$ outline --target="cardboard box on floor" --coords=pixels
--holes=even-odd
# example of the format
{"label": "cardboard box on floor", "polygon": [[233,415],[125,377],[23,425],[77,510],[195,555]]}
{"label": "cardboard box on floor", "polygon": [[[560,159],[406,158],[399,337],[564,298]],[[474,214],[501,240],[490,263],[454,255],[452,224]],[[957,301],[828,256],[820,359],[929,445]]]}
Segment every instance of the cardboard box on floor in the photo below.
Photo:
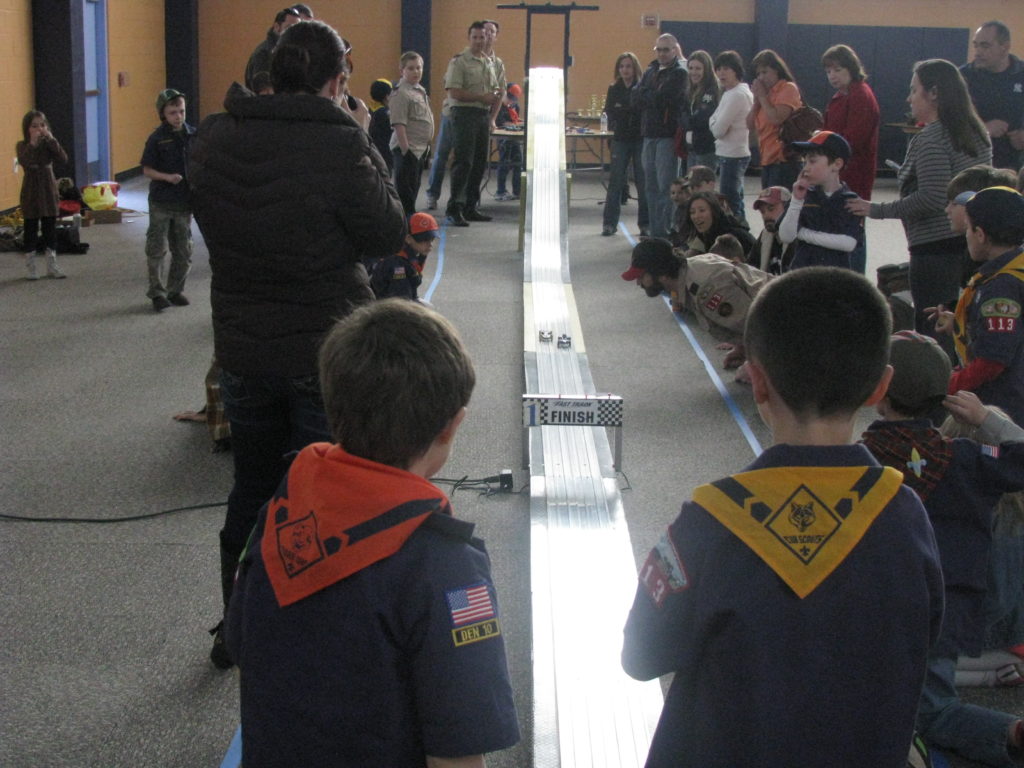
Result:
{"label": "cardboard box on floor", "polygon": [[92,224],[104,224],[121,223],[122,219],[123,209],[115,208],[111,208],[113,209],[88,211],[83,214],[82,226],[88,226]]}

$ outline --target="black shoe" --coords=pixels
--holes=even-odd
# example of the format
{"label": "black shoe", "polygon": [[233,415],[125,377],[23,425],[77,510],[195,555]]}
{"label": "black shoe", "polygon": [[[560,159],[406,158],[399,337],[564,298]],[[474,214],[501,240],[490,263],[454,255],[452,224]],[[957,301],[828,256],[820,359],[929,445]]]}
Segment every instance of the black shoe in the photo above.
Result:
{"label": "black shoe", "polygon": [[606,237],[615,235],[615,228],[613,227],[605,226],[602,230],[601,235]]}
{"label": "black shoe", "polygon": [[642,237],[649,238],[650,236],[650,231],[648,227],[640,227],[640,236]]}
{"label": "black shoe", "polygon": [[161,312],[171,306],[171,302],[165,296],[155,296],[152,300],[153,309],[157,312]]}
{"label": "black shoe", "polygon": [[447,214],[447,224],[458,227],[468,227],[469,223],[462,213],[461,211],[455,211]]}
{"label": "black shoe", "polygon": [[167,300],[172,304],[176,306],[187,306],[191,303],[183,293],[178,293],[174,294],[168,294]]}
{"label": "black shoe", "polygon": [[465,220],[472,222],[489,222],[493,220],[493,217],[482,213],[475,209],[470,209],[465,212],[464,215]]}
{"label": "black shoe", "polygon": [[210,660],[217,669],[224,670],[230,669],[234,664],[228,653],[223,636],[223,620],[216,626],[208,631],[213,637],[213,646],[210,652]]}

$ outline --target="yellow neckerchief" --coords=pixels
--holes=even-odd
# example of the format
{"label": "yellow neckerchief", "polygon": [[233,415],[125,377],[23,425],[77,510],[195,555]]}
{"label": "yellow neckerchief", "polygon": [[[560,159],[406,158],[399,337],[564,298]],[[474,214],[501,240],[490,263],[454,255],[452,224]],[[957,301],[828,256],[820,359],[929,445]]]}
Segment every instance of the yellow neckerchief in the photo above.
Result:
{"label": "yellow neckerchief", "polygon": [[967,333],[967,317],[968,309],[973,301],[977,287],[987,282],[1001,274],[1008,274],[1024,282],[1024,251],[1021,251],[1001,268],[993,273],[984,275],[979,271],[972,276],[964,290],[956,306],[954,321],[954,341],[957,354],[962,364],[966,365],[970,362],[967,357],[968,338]]}
{"label": "yellow neckerchief", "polygon": [[745,472],[695,489],[693,499],[750,548],[802,599],[816,589],[853,550],[881,512],[896,494],[903,481],[902,475],[892,468],[876,466],[820,467],[797,466],[772,468]]}

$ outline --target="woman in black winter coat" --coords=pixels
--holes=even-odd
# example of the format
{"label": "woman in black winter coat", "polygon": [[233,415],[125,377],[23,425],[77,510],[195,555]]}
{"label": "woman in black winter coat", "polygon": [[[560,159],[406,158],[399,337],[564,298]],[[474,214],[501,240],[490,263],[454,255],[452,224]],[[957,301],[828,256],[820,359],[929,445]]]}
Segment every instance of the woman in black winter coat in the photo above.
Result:
{"label": "woman in black winter coat", "polygon": [[685,132],[687,153],[686,166],[688,171],[697,164],[716,170],[718,162],[715,150],[715,139],[709,128],[709,120],[716,109],[721,97],[721,88],[714,71],[712,58],[707,52],[700,50],[692,53],[687,62],[689,78],[689,96],[686,113],[682,122]]}
{"label": "woman in black winter coat", "polygon": [[623,192],[627,184],[628,167],[632,164],[637,193],[638,213],[637,224],[641,234],[646,235],[649,229],[648,210],[645,192],[645,177],[641,159],[643,143],[640,131],[640,113],[635,103],[635,94],[642,72],[638,58],[631,51],[619,54],[615,66],[615,80],[608,90],[605,102],[605,111],[609,119],[609,126],[614,132],[614,137],[611,141],[611,173],[604,207],[602,236],[610,236],[614,234],[618,224]]}

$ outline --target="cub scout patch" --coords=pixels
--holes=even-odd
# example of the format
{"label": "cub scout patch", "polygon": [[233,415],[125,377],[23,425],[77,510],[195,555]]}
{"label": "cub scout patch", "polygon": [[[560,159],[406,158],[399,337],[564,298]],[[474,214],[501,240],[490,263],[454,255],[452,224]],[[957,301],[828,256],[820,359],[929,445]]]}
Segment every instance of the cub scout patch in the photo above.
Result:
{"label": "cub scout patch", "polygon": [[453,627],[452,634],[454,645],[458,647],[501,635],[494,602],[491,597],[489,587],[485,582],[445,592],[445,596],[449,609]]}
{"label": "cub scout patch", "polygon": [[902,473],[889,467],[782,467],[742,473],[695,489],[694,500],[751,549],[802,599],[811,593],[843,562],[896,493],[903,481]]}
{"label": "cub scout patch", "polygon": [[655,604],[660,607],[668,593],[684,591],[689,585],[687,573],[667,531],[649,554],[639,574],[639,580]]}
{"label": "cub scout patch", "polygon": [[278,549],[286,573],[290,578],[325,558],[324,550],[318,534],[315,514],[311,511],[308,515],[280,526],[276,530]]}
{"label": "cub scout patch", "polygon": [[986,328],[990,332],[1002,332],[1011,333],[1017,330],[1019,319],[1021,315],[1021,307],[1019,303],[1011,299],[995,298],[985,301],[980,308],[980,315],[985,318]]}

